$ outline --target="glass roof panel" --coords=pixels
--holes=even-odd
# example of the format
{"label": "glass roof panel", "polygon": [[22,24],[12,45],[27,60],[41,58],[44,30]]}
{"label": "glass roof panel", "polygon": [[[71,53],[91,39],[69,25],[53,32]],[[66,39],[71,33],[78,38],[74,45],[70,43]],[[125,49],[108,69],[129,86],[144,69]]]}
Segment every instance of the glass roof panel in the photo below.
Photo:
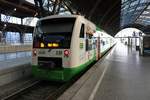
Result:
{"label": "glass roof panel", "polygon": [[30,3],[35,4],[34,1],[35,0],[24,0]]}
{"label": "glass roof panel", "polygon": [[[60,14],[58,13],[63,14],[67,14],[65,13],[70,14],[71,14],[71,13],[66,5],[66,4],[65,0],[64,2],[63,0],[61,4],[57,4],[61,2],[58,0],[55,10],[56,8],[56,11],[59,11],[56,13]],[[49,12],[53,12],[53,9],[56,2],[56,0],[42,0],[42,5],[43,9]],[[35,0],[24,0],[32,4],[35,4]],[[40,7],[39,1],[37,1],[38,3],[37,4],[39,5],[36,5]],[[70,1],[67,2],[68,4],[69,2]],[[59,6],[60,6],[60,7],[59,8]]]}
{"label": "glass roof panel", "polygon": [[[150,25],[150,6],[149,4],[145,10],[144,10],[136,21],[136,23],[142,24],[145,25]],[[139,20],[141,21],[138,21]]]}
{"label": "glass roof panel", "polygon": [[150,25],[149,21],[150,19],[149,20],[150,14],[150,0],[122,0],[121,19],[121,26],[123,26],[134,23],[138,23],[146,25],[148,24]]}

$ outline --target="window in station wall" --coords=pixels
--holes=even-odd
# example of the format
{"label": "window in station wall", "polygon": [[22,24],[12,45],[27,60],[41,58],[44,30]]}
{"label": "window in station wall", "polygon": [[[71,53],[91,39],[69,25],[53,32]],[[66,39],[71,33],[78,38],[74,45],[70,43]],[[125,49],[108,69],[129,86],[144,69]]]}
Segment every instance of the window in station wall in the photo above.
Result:
{"label": "window in station wall", "polygon": [[24,38],[24,43],[30,43],[28,44],[32,43],[32,33],[25,33]]}
{"label": "window in station wall", "polygon": [[35,4],[34,1],[35,0],[24,0],[32,4]]}
{"label": "window in station wall", "polygon": [[9,44],[16,44],[20,43],[20,36],[19,32],[8,32],[4,33],[6,34],[6,43]]}
{"label": "window in station wall", "polygon": [[21,18],[10,16],[6,16],[8,15],[1,14],[1,20],[2,22],[6,22],[18,24],[21,24]]}
{"label": "window in station wall", "polygon": [[39,19],[35,17],[27,17],[23,19],[23,25],[31,26],[35,26],[37,22]]}

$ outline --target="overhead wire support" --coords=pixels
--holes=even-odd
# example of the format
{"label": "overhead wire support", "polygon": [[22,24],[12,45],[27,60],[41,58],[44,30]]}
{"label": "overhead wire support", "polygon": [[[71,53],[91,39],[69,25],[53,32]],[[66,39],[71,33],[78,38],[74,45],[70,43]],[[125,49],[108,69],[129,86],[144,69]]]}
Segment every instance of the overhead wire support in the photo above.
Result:
{"label": "overhead wire support", "polygon": [[72,14],[74,14],[73,9],[64,1],[66,0],[62,0],[62,3],[67,7],[68,11]]}
{"label": "overhead wire support", "polygon": [[94,7],[90,10],[89,14],[88,19],[92,19],[91,18],[94,12],[98,6],[101,2],[103,0],[97,0],[97,3],[96,1]]}
{"label": "overhead wire support", "polygon": [[55,15],[56,13],[56,9],[58,2],[58,0],[55,0],[53,3],[53,7],[52,14]]}

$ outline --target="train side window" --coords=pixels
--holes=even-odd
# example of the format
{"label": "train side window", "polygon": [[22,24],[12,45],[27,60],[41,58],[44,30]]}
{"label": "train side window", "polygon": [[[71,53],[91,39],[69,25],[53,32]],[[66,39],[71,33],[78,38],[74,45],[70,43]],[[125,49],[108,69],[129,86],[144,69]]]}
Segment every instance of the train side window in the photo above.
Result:
{"label": "train side window", "polygon": [[86,36],[86,51],[92,50],[92,46],[93,42],[91,39],[92,37],[93,36],[87,33]]}
{"label": "train side window", "polygon": [[86,33],[86,39],[92,39],[92,37],[93,35]]}
{"label": "train side window", "polygon": [[89,35],[89,39],[92,39],[92,35],[90,33]]}
{"label": "train side window", "polygon": [[84,24],[81,25],[80,34],[80,38],[84,38]]}

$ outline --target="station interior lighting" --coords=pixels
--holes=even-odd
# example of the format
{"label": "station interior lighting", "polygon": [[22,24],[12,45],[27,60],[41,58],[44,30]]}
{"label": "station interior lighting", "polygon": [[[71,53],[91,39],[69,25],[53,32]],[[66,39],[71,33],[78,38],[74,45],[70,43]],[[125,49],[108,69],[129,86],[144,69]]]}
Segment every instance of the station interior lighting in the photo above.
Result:
{"label": "station interior lighting", "polygon": [[8,25],[4,24],[4,28],[5,27]]}
{"label": "station interior lighting", "polygon": [[14,12],[15,11],[18,9],[14,8]]}

